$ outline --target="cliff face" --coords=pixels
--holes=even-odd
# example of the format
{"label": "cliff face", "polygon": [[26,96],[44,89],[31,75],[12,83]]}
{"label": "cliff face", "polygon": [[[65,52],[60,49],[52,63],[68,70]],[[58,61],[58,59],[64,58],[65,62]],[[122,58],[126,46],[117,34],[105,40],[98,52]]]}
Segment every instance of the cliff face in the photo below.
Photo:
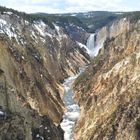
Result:
{"label": "cliff face", "polygon": [[128,18],[121,18],[123,19],[119,19],[115,21],[110,25],[105,26],[98,31],[97,30],[96,37],[96,45],[99,46],[108,38],[114,38],[118,36],[120,34],[125,32],[129,30],[130,27],[131,29],[131,25],[129,20],[126,19]]}
{"label": "cliff face", "polygon": [[103,28],[99,31],[100,35],[98,33],[97,37],[105,36],[109,37],[105,42],[103,47],[100,51],[97,57],[93,59],[93,60],[89,66],[74,83],[73,87],[75,91],[75,99],[79,104],[81,109],[81,113],[80,118],[77,123],[75,129],[75,136],[76,140],[134,140],[139,139],[140,135],[140,93],[140,44],[140,39],[139,22],[130,24],[129,20],[125,19],[121,19],[121,20],[114,23],[108,27]]}
{"label": "cliff face", "polygon": [[90,34],[88,33],[82,28],[73,24],[67,24],[69,25],[66,24],[64,28],[67,33],[68,33],[71,38],[81,43],[86,45],[87,41],[88,38]]}
{"label": "cliff face", "polygon": [[89,56],[78,46],[76,42],[69,37],[69,35],[64,32],[62,28],[54,24],[54,29],[51,28],[46,24],[42,21],[35,21],[31,23],[18,16],[10,12],[6,12],[0,15],[0,121],[2,122],[0,126],[0,139],[5,140],[14,140],[18,139],[25,140],[35,140],[40,138],[55,140],[63,140],[63,133],[59,125],[62,118],[64,107],[61,97],[63,96],[63,88],[60,83],[65,78],[76,73],[79,67],[88,63]]}

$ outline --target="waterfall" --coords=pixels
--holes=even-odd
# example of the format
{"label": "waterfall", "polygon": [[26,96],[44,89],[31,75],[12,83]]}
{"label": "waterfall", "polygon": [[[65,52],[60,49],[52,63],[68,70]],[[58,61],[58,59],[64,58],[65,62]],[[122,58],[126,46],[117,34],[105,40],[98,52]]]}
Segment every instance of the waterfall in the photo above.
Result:
{"label": "waterfall", "polygon": [[91,57],[93,57],[97,56],[98,53],[100,48],[101,48],[101,46],[97,46],[96,43],[96,34],[94,33],[92,34],[91,34],[87,40],[87,42],[86,46],[89,51],[88,52]]}
{"label": "waterfall", "polygon": [[87,45],[87,47],[91,52],[94,48],[95,46],[95,34],[91,34],[88,39],[87,42],[86,47]]}

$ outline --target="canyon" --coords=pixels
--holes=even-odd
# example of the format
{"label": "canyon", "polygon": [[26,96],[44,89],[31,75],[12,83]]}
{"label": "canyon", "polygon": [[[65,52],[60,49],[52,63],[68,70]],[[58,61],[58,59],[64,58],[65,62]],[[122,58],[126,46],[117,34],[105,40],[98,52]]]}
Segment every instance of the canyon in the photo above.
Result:
{"label": "canyon", "polygon": [[[103,16],[102,14],[111,14],[108,21],[99,26],[95,26],[91,24],[93,19],[97,16],[96,12],[76,14],[74,16],[70,14],[68,16],[64,15],[28,15],[12,10],[0,11],[0,140],[139,140],[140,136],[140,101],[139,97],[140,89],[140,31],[140,19],[130,14],[118,15],[115,13],[98,12]],[[88,32],[93,29],[95,32]],[[91,20],[88,24],[86,20]],[[82,23],[80,20],[82,17]]]}

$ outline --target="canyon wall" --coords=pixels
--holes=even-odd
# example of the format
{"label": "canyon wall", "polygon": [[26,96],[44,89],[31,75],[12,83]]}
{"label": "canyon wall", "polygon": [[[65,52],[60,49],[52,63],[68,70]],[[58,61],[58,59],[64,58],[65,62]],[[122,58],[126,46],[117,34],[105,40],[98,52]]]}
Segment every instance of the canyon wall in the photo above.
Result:
{"label": "canyon wall", "polygon": [[96,36],[96,45],[99,46],[108,38],[114,38],[118,36],[118,35],[123,33],[129,30],[130,27],[131,29],[131,26],[130,21],[126,18],[121,18],[123,19],[118,19],[112,23],[111,23],[106,26],[105,26],[99,30],[97,31]]}
{"label": "canyon wall", "polygon": [[63,93],[63,88],[61,82],[67,77],[73,75],[78,72],[79,67],[84,65],[89,62],[89,57],[87,53],[82,49],[78,45],[67,33],[65,33],[63,28],[58,26],[54,22],[54,28],[52,28],[46,23],[41,20],[31,22],[11,12],[4,12],[0,14],[0,122],[1,120],[0,129],[0,139],[3,140],[36,140],[40,139],[63,140],[63,132],[59,125],[61,121],[64,109],[64,105],[62,101]]}
{"label": "canyon wall", "polygon": [[80,118],[77,122],[75,129],[75,139],[78,140],[138,140],[140,137],[140,29],[139,31],[140,22],[138,21],[134,23],[129,21],[129,19],[123,18],[103,28],[97,32],[97,44],[102,44],[103,40],[105,40],[103,47],[99,52],[99,54],[93,59],[91,63],[82,74],[78,77],[73,85],[73,88],[75,92],[75,99],[80,106],[81,110]]}

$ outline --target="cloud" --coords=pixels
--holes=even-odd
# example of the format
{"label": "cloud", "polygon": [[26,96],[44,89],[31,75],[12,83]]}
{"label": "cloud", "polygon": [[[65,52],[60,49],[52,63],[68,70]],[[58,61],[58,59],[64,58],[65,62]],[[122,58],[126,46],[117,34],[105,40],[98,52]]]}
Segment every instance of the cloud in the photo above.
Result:
{"label": "cloud", "polygon": [[139,0],[134,0],[130,2],[131,1],[125,0],[110,0],[112,1],[106,0],[68,0],[2,0],[0,1],[0,5],[1,5],[15,9],[20,11],[24,11],[28,13],[40,12],[53,13],[58,13],[77,12],[93,11],[97,10],[116,11],[127,11],[138,10],[140,7],[140,5],[139,5],[135,3],[139,3]]}
{"label": "cloud", "polygon": [[69,12],[71,8],[71,10],[85,11],[100,10],[114,10],[115,7],[115,9],[120,6],[117,6],[120,4],[121,0],[112,0],[112,2],[111,2],[108,0],[99,0],[101,1],[97,0],[88,0],[90,1],[86,0],[79,0],[81,1],[75,0],[68,0],[69,4],[68,10]]}

